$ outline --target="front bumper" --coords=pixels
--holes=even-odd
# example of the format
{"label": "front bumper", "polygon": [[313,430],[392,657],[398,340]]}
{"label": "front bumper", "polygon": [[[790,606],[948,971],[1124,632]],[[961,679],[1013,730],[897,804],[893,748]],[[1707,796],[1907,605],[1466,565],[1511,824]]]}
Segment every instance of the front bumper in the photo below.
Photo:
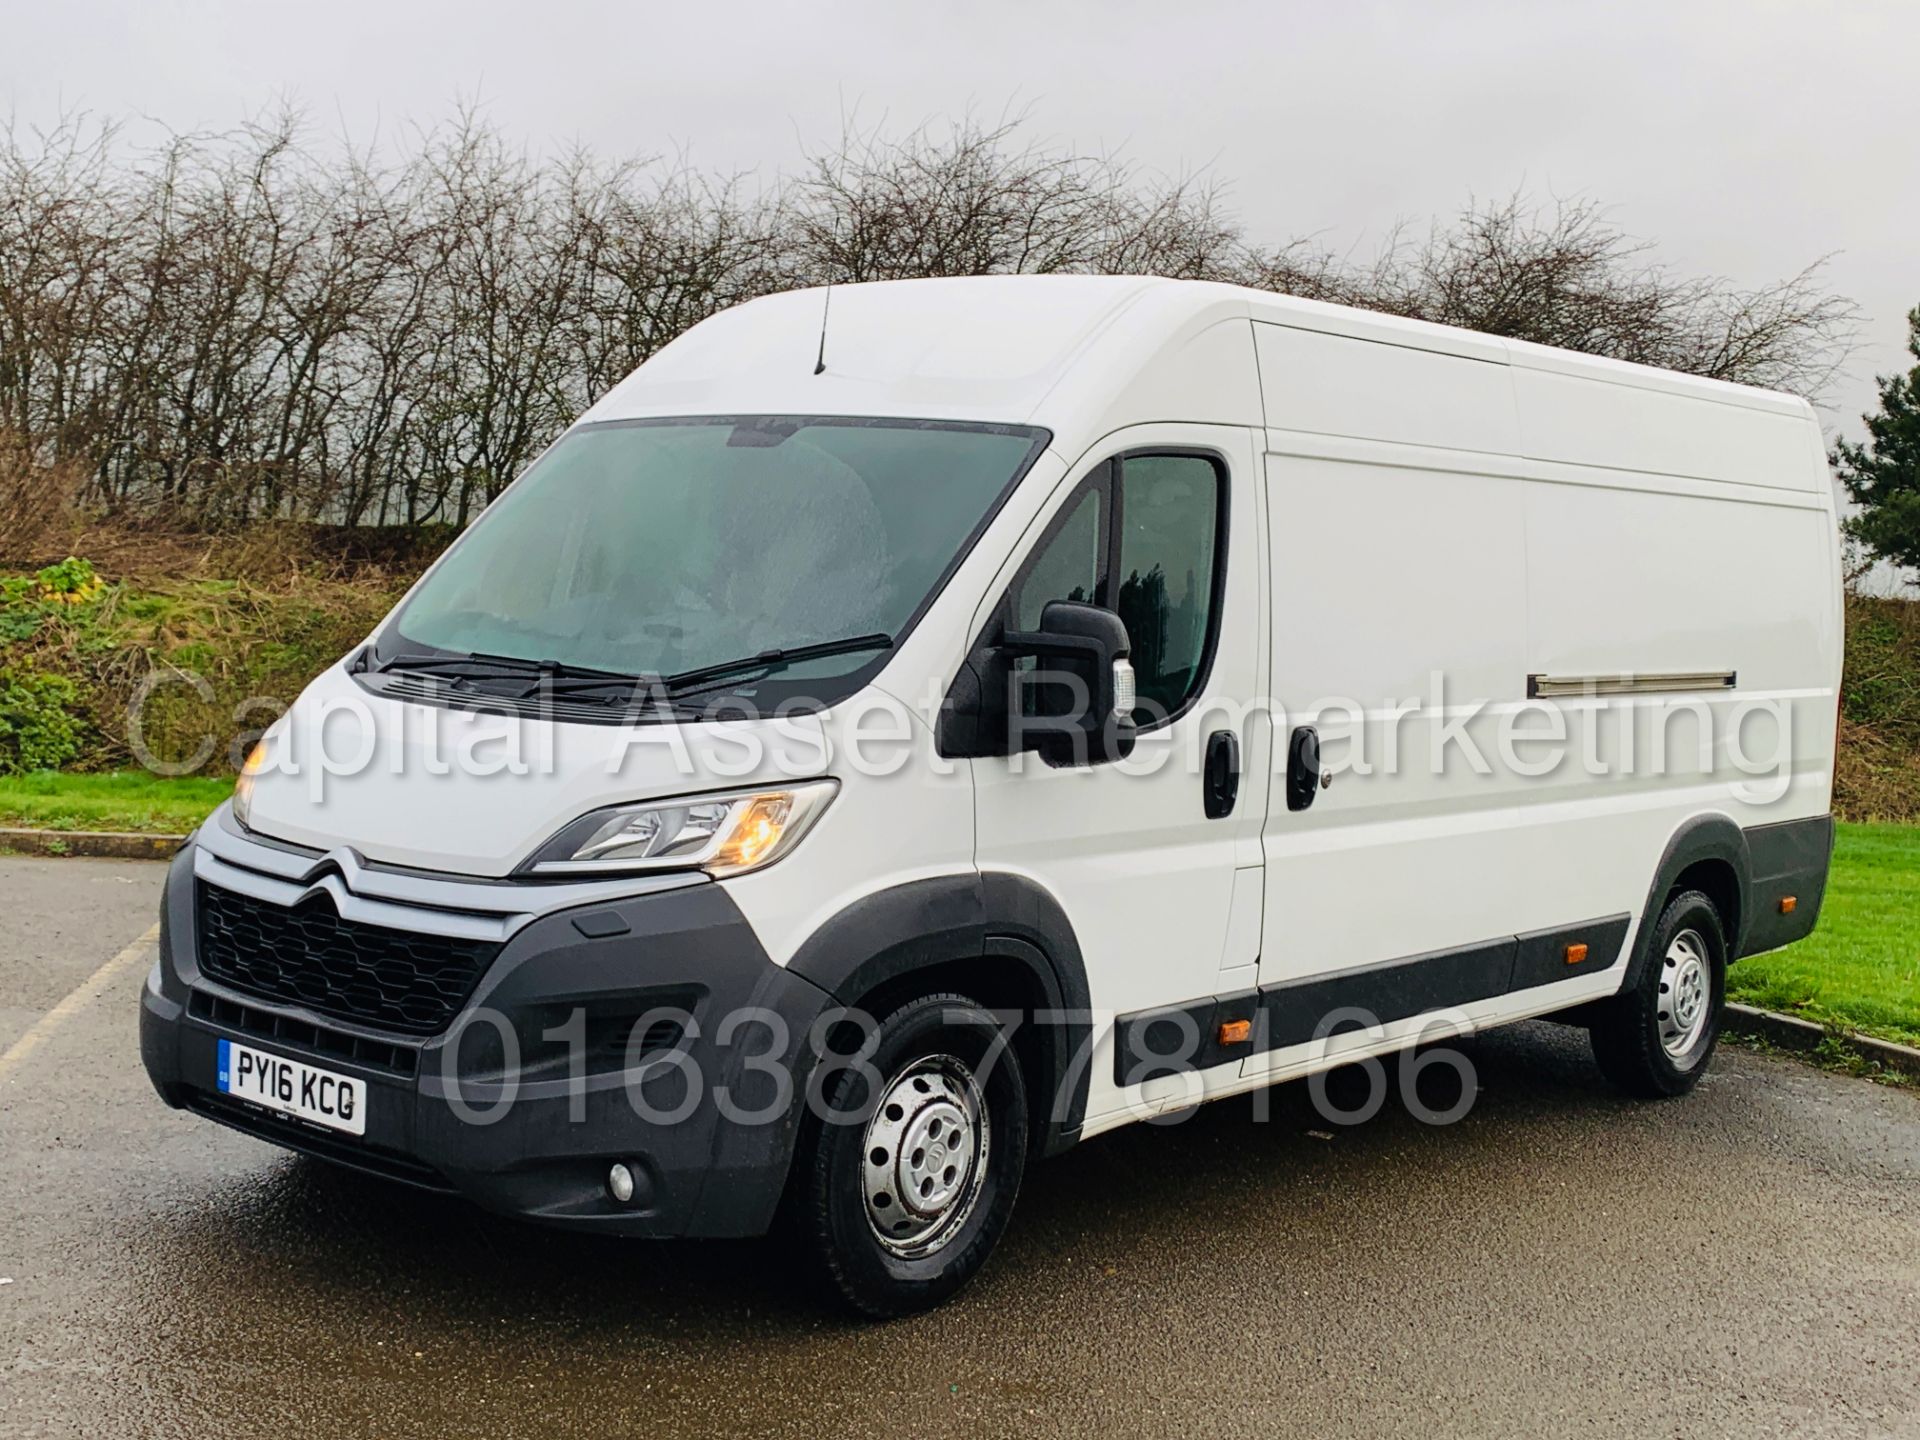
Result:
{"label": "front bumper", "polygon": [[[204,974],[197,962],[197,890],[209,868],[198,841],[174,859],[163,900],[161,954],[143,991],[140,1033],[144,1066],[163,1100],[272,1142],[419,1186],[462,1194],[490,1210],[558,1224],[643,1236],[742,1236],[764,1232],[781,1197],[802,1114],[811,1031],[830,997],[771,961],[722,886],[704,881],[628,898],[610,898],[521,918],[449,1029],[424,1038],[401,1035],[242,991]],[[234,1100],[217,1091],[217,1042],[222,1036],[363,1080],[368,1088],[365,1137],[341,1135]],[[307,898],[341,895],[342,870],[327,857],[308,856]],[[604,1184],[614,1161],[626,1162],[638,1182],[630,1202],[616,1202]],[[229,826],[218,845],[230,857],[237,852]]]}

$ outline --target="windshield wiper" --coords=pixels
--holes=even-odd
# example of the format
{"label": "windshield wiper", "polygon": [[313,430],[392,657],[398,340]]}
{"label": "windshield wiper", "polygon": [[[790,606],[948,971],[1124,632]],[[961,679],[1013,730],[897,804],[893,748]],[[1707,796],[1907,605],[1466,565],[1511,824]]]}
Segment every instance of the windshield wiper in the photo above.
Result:
{"label": "windshield wiper", "polygon": [[378,671],[413,670],[428,672],[448,672],[471,671],[481,678],[529,675],[588,680],[600,683],[658,684],[658,676],[637,675],[576,665],[550,660],[538,660],[479,652],[468,654],[424,655],[402,654],[382,662],[376,667]]}
{"label": "windshield wiper", "polygon": [[457,680],[513,679],[529,682],[522,699],[538,694],[585,695],[617,687],[628,695],[608,695],[609,704],[624,698],[647,699],[660,706],[743,672],[772,671],[813,659],[892,648],[892,636],[876,632],[844,639],[773,649],[664,676],[654,673],[628,674],[553,661],[543,661],[485,653],[433,655],[400,654],[376,665],[378,671],[412,671],[449,676]]}
{"label": "windshield wiper", "polygon": [[617,689],[626,693],[606,696],[607,704],[627,699],[646,700],[658,707],[666,703],[663,679],[655,673],[631,674],[549,660],[531,660],[519,657],[476,652],[465,655],[399,655],[378,665],[378,671],[409,671],[448,676],[457,681],[504,679],[526,682],[517,699],[525,700],[542,694],[558,697]]}
{"label": "windshield wiper", "polygon": [[807,660],[855,653],[890,649],[894,645],[893,637],[884,633],[877,632],[848,638],[791,647],[770,649],[755,654],[675,673],[663,678],[668,694],[677,698],[704,688],[702,682],[724,679],[744,671],[764,670],[770,672]]}

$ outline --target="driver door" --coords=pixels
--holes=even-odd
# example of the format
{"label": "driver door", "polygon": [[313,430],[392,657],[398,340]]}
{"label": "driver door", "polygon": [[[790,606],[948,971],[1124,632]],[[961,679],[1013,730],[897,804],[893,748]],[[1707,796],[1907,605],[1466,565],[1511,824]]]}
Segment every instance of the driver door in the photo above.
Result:
{"label": "driver door", "polygon": [[[1126,431],[1082,465],[1038,518],[979,618],[984,626],[998,606],[1015,628],[1035,629],[1049,600],[1083,600],[1118,612],[1128,629],[1139,697],[1137,746],[1128,760],[1082,767],[1054,767],[1033,753],[974,760],[978,866],[984,871],[1018,872],[1051,892],[1073,926],[1085,961],[1097,1036],[1089,1063],[1089,1122],[1135,1103],[1157,1109],[1168,1083],[1124,1084],[1130,1059],[1116,1073],[1113,1016],[1185,1004],[1253,985],[1258,956],[1267,727],[1251,706],[1262,685],[1265,613],[1256,457],[1249,432],[1214,426],[1152,426]],[[1231,750],[1238,778],[1231,804],[1208,800],[1207,761],[1218,771]],[[1237,1075],[1239,1055],[1217,1073]]]}

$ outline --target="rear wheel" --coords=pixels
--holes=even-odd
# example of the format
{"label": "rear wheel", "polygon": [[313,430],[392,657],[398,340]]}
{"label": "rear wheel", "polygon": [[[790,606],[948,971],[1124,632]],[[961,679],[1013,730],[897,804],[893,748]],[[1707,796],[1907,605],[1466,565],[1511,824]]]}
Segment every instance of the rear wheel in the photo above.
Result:
{"label": "rear wheel", "polygon": [[1006,1228],[1022,1177],[1028,1141],[1027,1098],[1017,1062],[998,1038],[999,1026],[988,1012],[964,996],[945,994],[910,1001],[880,1021],[876,1043],[864,1066],[846,1067],[825,1090],[825,1119],[813,1118],[796,1190],[794,1221],[816,1271],[839,1300],[868,1317],[887,1318],[930,1309],[948,1299],[979,1269]]}
{"label": "rear wheel", "polygon": [[1611,1082],[1631,1095],[1649,1098],[1675,1097],[1692,1089],[1706,1068],[1717,1043],[1725,991],[1726,943],[1718,912],[1706,894],[1692,890],[1674,897],[1661,913],[1652,936],[1648,963],[1636,986],[1600,1006],[1591,1025],[1592,1048],[1601,1069]]}

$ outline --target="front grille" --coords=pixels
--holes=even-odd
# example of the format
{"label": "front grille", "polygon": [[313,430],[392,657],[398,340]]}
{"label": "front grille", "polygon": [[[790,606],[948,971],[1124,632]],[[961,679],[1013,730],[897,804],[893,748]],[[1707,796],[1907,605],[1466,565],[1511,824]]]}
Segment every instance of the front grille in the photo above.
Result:
{"label": "front grille", "polygon": [[327,896],[314,896],[292,908],[275,905],[202,881],[198,882],[198,963],[204,973],[242,992],[271,1000],[295,1003],[322,1014],[407,1033],[431,1035],[446,1028],[497,953],[499,945],[393,929],[341,919]]}

